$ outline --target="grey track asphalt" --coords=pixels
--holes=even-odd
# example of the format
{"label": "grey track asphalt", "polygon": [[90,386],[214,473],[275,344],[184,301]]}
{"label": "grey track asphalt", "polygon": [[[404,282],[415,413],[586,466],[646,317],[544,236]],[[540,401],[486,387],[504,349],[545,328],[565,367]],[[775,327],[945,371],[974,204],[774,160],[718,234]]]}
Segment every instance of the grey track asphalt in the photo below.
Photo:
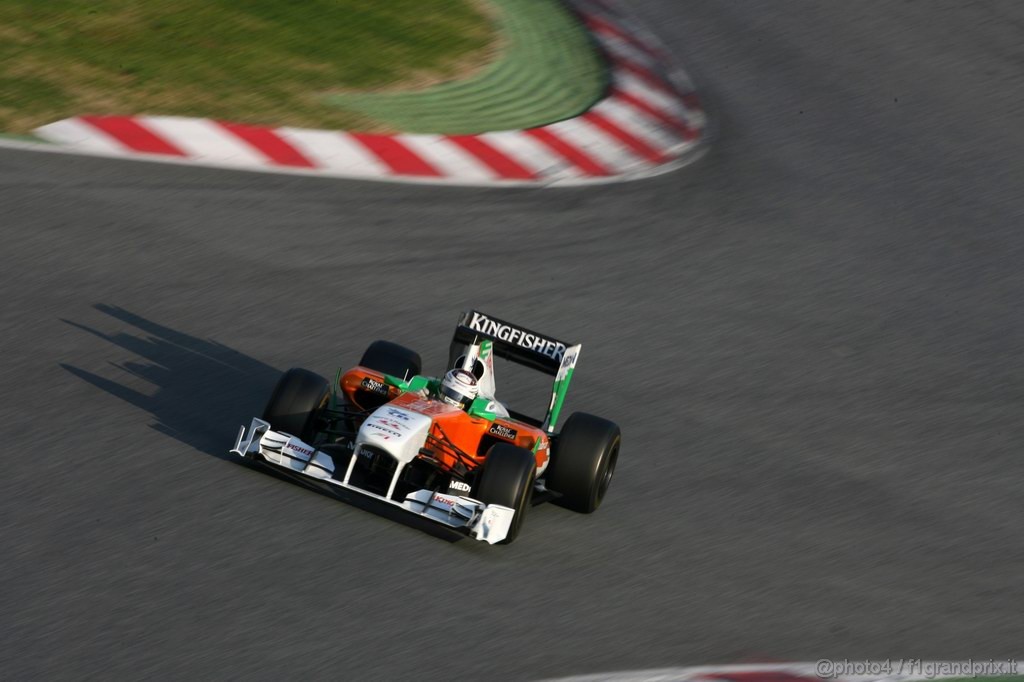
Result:
{"label": "grey track asphalt", "polygon": [[[641,183],[559,191],[454,190],[280,177],[10,151],[0,151],[0,322],[0,419],[4,448],[0,493],[0,677],[7,679],[527,679],[606,670],[762,659],[1007,657],[1022,654],[1024,430],[1022,225],[1024,162],[1024,5],[1015,2],[687,3],[649,0],[633,3],[698,75],[721,134],[709,156],[687,170]],[[585,345],[569,407],[616,418],[625,432],[620,469],[603,509],[586,517],[547,505],[533,509],[519,542],[509,547],[447,542],[236,464],[225,455],[239,424],[258,413],[280,370],[299,365],[330,374],[377,337],[412,344],[438,372],[458,310],[471,305]]]}

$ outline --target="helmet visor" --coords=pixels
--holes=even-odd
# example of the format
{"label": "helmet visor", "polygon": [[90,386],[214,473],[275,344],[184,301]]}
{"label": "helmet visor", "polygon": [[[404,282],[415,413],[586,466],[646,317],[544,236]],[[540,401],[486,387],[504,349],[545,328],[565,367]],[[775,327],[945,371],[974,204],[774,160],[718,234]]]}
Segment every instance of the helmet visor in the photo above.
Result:
{"label": "helmet visor", "polygon": [[440,389],[440,396],[443,401],[451,405],[464,409],[468,407],[472,399],[463,393],[449,386],[442,385]]}

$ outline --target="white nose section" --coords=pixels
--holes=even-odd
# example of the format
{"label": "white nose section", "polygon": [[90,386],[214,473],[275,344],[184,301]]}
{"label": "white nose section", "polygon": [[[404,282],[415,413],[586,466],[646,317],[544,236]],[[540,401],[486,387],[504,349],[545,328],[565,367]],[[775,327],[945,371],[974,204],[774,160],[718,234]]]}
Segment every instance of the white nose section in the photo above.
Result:
{"label": "white nose section", "polygon": [[399,407],[384,405],[372,413],[364,422],[359,431],[357,443],[371,444],[382,449],[392,455],[403,465],[415,458],[424,444],[432,422],[431,418]]}

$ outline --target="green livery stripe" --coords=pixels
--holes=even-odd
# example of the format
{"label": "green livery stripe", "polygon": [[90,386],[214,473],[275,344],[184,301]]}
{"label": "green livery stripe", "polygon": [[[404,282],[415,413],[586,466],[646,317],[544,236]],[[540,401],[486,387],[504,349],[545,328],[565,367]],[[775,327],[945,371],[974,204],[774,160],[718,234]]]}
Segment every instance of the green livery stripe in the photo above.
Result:
{"label": "green livery stripe", "polygon": [[547,420],[549,433],[554,431],[574,372],[573,368],[567,370],[564,379],[556,381],[553,388],[555,398]]}
{"label": "green livery stripe", "polygon": [[474,399],[467,411],[467,413],[474,417],[486,419],[493,422],[497,417],[496,412],[485,409],[494,401],[487,398],[478,397]]}
{"label": "green livery stripe", "polygon": [[384,383],[398,388],[403,391],[420,391],[424,389],[429,389],[431,381],[429,377],[418,375],[413,376],[407,381],[395,376],[383,374]]}

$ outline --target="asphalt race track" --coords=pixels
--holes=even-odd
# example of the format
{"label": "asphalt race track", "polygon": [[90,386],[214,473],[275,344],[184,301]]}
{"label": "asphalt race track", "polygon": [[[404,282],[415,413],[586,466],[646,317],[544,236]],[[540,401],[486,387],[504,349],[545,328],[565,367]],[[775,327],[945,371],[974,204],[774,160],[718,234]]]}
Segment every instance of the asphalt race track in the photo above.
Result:
{"label": "asphalt race track", "polygon": [[[527,679],[619,669],[755,660],[814,660],[821,657],[1004,658],[1022,654],[1024,430],[1023,314],[1024,7],[1017,2],[690,3],[650,0],[634,4],[700,78],[721,135],[708,157],[686,170],[642,183],[573,190],[440,189],[250,174],[12,151],[0,151],[0,323],[0,407],[5,463],[0,483],[0,670],[4,679]],[[239,425],[260,411],[280,370],[301,365],[329,375],[378,337],[416,346],[432,372],[440,371],[457,312],[468,306],[585,344],[568,407],[618,419],[626,436],[618,475],[603,509],[586,518],[549,505],[533,508],[519,542],[508,547],[445,541],[232,462],[226,454]]]}

